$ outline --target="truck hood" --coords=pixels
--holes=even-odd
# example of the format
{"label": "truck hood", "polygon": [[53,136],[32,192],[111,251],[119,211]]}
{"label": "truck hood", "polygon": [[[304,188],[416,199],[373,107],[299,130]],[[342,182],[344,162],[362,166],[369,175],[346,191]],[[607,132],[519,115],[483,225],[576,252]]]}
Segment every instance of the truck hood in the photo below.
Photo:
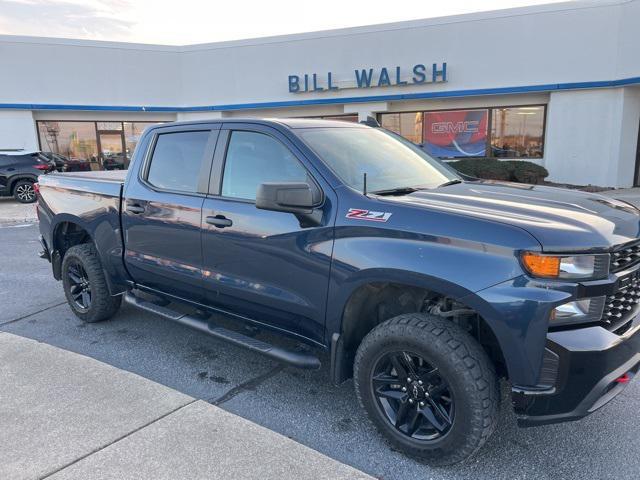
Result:
{"label": "truck hood", "polygon": [[602,195],[552,187],[488,181],[474,181],[428,190],[422,190],[408,195],[393,197],[379,197],[382,199],[435,210],[489,220],[519,227],[527,231],[539,241],[544,251],[584,251],[609,248],[616,245],[632,241],[640,237],[640,211],[631,205]]}

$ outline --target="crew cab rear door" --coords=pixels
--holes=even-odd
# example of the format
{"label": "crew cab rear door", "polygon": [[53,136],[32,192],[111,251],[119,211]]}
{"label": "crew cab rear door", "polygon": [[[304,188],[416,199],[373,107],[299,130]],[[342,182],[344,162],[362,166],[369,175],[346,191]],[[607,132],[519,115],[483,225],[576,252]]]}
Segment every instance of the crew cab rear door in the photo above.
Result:
{"label": "crew cab rear door", "polygon": [[203,299],[201,236],[201,221],[202,205],[207,192],[212,160],[220,125],[195,124],[155,129],[149,141],[142,161],[136,161],[127,179],[122,206],[122,220],[125,242],[125,264],[134,281],[144,287],[200,303]]}
{"label": "crew cab rear door", "polygon": [[[331,260],[336,201],[335,194],[296,147],[292,140],[279,131],[266,125],[229,123],[223,125],[217,145],[209,194],[203,204],[203,273],[208,303],[226,311],[278,329],[292,332],[317,341],[323,341],[326,302]],[[295,182],[313,181],[325,192],[321,223],[305,227],[293,213],[256,209],[255,200],[257,185],[266,182]]]}

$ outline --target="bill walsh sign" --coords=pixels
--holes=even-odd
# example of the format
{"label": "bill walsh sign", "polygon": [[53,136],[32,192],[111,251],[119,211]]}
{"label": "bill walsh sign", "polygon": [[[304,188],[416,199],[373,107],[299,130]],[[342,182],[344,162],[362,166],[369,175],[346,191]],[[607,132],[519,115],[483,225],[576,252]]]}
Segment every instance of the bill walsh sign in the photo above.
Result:
{"label": "bill walsh sign", "polygon": [[389,68],[385,67],[378,69],[371,68],[354,70],[354,76],[349,80],[336,80],[331,71],[325,74],[309,73],[288,76],[288,88],[290,93],[306,93],[311,92],[334,91],[344,89],[361,89],[383,87],[415,85],[430,83],[439,83],[447,81],[447,63],[443,61],[441,65],[435,63],[430,66],[422,64],[416,64],[410,69],[404,69],[399,66]]}

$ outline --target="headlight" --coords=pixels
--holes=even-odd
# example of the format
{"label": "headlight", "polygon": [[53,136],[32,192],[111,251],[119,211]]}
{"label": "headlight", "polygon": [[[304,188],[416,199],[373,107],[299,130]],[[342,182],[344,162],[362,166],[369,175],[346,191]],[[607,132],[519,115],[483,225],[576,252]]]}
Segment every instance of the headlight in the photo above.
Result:
{"label": "headlight", "polygon": [[521,257],[523,265],[528,272],[535,277],[561,279],[571,280],[578,279],[598,279],[607,278],[609,271],[609,254],[583,255],[562,256],[554,255],[547,255],[531,252],[524,252]]}
{"label": "headlight", "polygon": [[558,326],[583,323],[591,323],[599,321],[602,317],[606,298],[605,296],[576,300],[556,307],[552,312],[550,319],[550,326]]}

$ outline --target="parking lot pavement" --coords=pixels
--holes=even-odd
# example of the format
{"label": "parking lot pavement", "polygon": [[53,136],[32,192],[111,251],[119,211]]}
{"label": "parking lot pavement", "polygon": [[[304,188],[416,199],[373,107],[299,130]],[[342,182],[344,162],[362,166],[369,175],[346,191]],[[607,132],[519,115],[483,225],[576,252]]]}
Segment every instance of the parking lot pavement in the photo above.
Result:
{"label": "parking lot pavement", "polygon": [[0,479],[98,479],[151,478],[159,480],[214,478],[309,479],[366,479],[371,477],[272,431],[209,404],[133,374],[81,355],[7,333],[0,333],[0,453]]}
{"label": "parking lot pavement", "polygon": [[23,222],[36,221],[37,217],[35,204],[21,204],[12,197],[0,197],[0,224]]}
{"label": "parking lot pavement", "polygon": [[40,246],[37,237],[37,227],[32,223],[4,224],[0,223],[0,324],[8,320],[19,318],[24,315],[56,305],[61,305],[65,300],[62,290],[52,281],[51,270],[45,267],[45,262],[37,256]]}
{"label": "parking lot pavement", "polygon": [[[126,307],[112,320],[97,324],[84,324],[74,316],[66,305],[55,305],[62,297],[61,286],[50,277],[48,264],[43,260],[33,261],[38,248],[32,241],[38,233],[35,227],[20,228],[0,228],[0,258],[13,258],[14,265],[27,265],[29,270],[23,281],[16,285],[4,281],[5,271],[3,263],[1,289],[8,293],[2,299],[22,298],[21,305],[12,304],[12,316],[1,311],[0,329],[84,354],[208,402],[293,439],[332,458],[379,478],[389,479],[574,479],[597,478],[636,479],[640,470],[640,415],[640,386],[638,381],[632,382],[625,392],[600,411],[578,422],[527,429],[517,429],[505,389],[498,429],[481,452],[466,463],[446,468],[431,468],[390,449],[368,423],[355,398],[352,382],[336,387],[330,384],[327,357],[323,356],[323,369],[313,372],[285,368],[256,354],[232,346],[156,317]],[[40,295],[46,295],[54,304],[48,307],[30,305]],[[31,290],[35,294],[24,298],[22,290]]]}

